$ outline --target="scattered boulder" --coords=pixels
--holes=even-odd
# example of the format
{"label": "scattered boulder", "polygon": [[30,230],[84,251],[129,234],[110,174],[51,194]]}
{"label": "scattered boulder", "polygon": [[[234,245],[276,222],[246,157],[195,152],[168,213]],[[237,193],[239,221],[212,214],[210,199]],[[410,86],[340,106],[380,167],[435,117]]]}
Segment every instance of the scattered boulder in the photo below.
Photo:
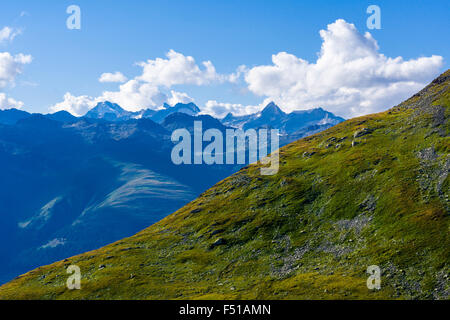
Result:
{"label": "scattered boulder", "polygon": [[373,130],[368,128],[362,128],[362,129],[355,132],[353,136],[355,137],[353,138],[358,138],[371,133],[373,132]]}
{"label": "scattered boulder", "polygon": [[226,244],[226,240],[222,238],[220,238],[216,240],[210,247],[210,249],[214,249],[214,248],[219,246],[224,245]]}
{"label": "scattered boulder", "polygon": [[310,151],[312,152],[304,152],[303,154],[303,158],[309,158],[317,152]]}
{"label": "scattered boulder", "polygon": [[211,232],[211,236],[213,236],[221,233],[225,231],[223,229],[219,229],[217,230],[213,230],[215,231]]}
{"label": "scattered boulder", "polygon": [[426,161],[432,161],[436,159],[437,157],[437,155],[433,147],[430,147],[419,151],[417,155],[419,159]]}
{"label": "scattered boulder", "polygon": [[328,142],[336,142],[337,140],[337,138],[336,137],[333,137],[329,138],[325,141]]}
{"label": "scattered boulder", "polygon": [[362,211],[366,211],[372,213],[375,211],[377,199],[372,195],[369,195],[365,198],[366,199],[359,204],[359,209]]}
{"label": "scattered boulder", "polygon": [[138,247],[140,246],[136,247],[129,247],[121,249],[119,250],[122,251],[128,251],[138,249],[142,249],[142,247]]}

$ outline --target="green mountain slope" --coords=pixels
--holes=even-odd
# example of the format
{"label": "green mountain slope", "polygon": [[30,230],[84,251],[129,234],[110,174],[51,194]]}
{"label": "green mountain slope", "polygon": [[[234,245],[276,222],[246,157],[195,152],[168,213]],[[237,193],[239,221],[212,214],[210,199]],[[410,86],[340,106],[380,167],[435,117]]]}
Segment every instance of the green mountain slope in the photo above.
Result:
{"label": "green mountain slope", "polygon": [[[0,287],[0,299],[228,299],[317,299],[330,298],[359,299],[401,298],[448,299],[450,290],[448,275],[450,271],[449,200],[450,139],[448,118],[450,111],[450,69],[416,95],[388,111],[349,120],[323,132],[288,145],[280,150],[280,172],[273,176],[261,176],[258,164],[251,165],[219,183],[192,202],[168,217],[136,235],[91,252],[36,269]],[[65,285],[68,275],[65,269],[72,264],[79,265],[82,273],[81,290],[68,290]],[[366,268],[371,265],[378,265],[382,270],[381,290],[368,290]]]}

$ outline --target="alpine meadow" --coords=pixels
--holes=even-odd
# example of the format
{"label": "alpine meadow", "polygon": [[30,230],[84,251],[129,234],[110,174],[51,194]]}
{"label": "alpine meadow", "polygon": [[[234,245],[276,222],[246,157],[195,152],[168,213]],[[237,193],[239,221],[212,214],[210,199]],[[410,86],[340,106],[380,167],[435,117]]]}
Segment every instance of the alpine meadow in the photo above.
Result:
{"label": "alpine meadow", "polygon": [[[449,138],[450,88],[450,70],[447,70],[422,90],[400,104],[384,112],[350,119],[324,131],[288,144],[279,150],[280,164],[278,175],[260,176],[260,164],[254,163],[218,183],[182,208],[134,236],[116,242],[99,249],[33,270],[0,287],[0,299],[449,299],[449,198],[450,142]],[[82,271],[81,290],[67,290],[66,285],[66,268],[76,264]],[[381,290],[368,290],[366,269],[371,265],[378,265],[382,271]]]}

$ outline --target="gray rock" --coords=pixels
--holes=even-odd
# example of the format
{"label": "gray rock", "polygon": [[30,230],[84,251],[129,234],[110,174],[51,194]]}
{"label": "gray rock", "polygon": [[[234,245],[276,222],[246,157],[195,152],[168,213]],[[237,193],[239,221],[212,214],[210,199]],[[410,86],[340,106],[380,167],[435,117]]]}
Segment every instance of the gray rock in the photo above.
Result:
{"label": "gray rock", "polygon": [[303,158],[309,158],[317,152],[304,152],[303,154]]}
{"label": "gray rock", "polygon": [[353,136],[354,136],[354,138],[362,137],[363,136],[369,134],[373,132],[373,129],[366,128],[362,128],[362,129],[355,132]]}
{"label": "gray rock", "polygon": [[417,155],[419,159],[426,161],[434,161],[437,157],[437,155],[433,147],[429,147],[418,152]]}
{"label": "gray rock", "polygon": [[226,240],[222,238],[217,239],[212,245],[211,243],[210,249],[212,249],[219,246],[224,245],[226,244]]}
{"label": "gray rock", "polygon": [[211,236],[213,236],[221,233],[225,231],[222,229],[218,229],[220,230],[214,230],[211,234]]}

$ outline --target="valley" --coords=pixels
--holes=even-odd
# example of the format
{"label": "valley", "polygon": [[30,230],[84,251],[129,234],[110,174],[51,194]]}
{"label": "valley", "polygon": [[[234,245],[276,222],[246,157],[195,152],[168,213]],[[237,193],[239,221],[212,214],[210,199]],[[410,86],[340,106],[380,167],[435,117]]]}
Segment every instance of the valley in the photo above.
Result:
{"label": "valley", "polygon": [[[131,237],[122,239],[96,250],[77,255],[31,271],[0,287],[0,299],[449,299],[449,178],[450,160],[449,155],[450,71],[447,70],[422,90],[400,104],[386,111],[347,120],[328,129],[286,145],[279,150],[280,167],[277,175],[261,176],[259,163],[250,164],[203,192],[200,196],[161,220]],[[68,290],[65,285],[66,269],[71,265],[79,265],[82,275],[82,290]],[[378,266],[382,273],[380,290],[367,288],[368,266]]]}

